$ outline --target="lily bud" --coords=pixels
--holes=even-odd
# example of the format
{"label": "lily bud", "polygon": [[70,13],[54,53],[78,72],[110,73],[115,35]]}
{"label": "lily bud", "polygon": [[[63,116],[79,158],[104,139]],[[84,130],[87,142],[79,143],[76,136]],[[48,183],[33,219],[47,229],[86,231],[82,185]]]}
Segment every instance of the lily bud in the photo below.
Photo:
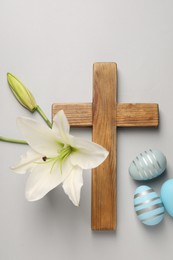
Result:
{"label": "lily bud", "polygon": [[29,90],[13,75],[11,73],[7,73],[7,79],[11,89],[14,95],[21,105],[23,106],[31,112],[34,112],[37,108],[38,105],[37,104],[33,96]]}

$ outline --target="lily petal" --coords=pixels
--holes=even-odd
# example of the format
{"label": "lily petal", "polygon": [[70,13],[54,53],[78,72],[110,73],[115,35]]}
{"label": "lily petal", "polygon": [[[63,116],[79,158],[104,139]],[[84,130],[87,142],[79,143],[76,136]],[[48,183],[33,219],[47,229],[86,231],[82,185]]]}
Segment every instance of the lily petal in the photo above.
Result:
{"label": "lily petal", "polygon": [[32,148],[32,149],[41,154],[46,153],[46,156],[52,157],[57,155],[57,150],[62,148],[61,147],[58,143],[57,137],[55,135],[51,129],[45,125],[43,125],[32,119],[24,117],[19,117],[17,120],[17,124],[19,127],[26,140]]}
{"label": "lily petal", "polygon": [[56,132],[55,133],[59,136],[63,143],[71,145],[73,145],[73,136],[72,136],[69,134],[70,128],[68,121],[65,115],[63,110],[61,110],[54,116],[52,130]]}
{"label": "lily petal", "polygon": [[57,186],[64,181],[64,179],[68,177],[72,169],[72,165],[70,164],[69,160],[66,160],[63,165],[61,170],[60,164],[56,163],[54,164],[45,162],[45,163],[37,165],[33,168],[31,173],[27,181],[26,188],[26,197],[28,201],[35,201],[40,199],[46,195],[46,194]]}
{"label": "lily petal", "polygon": [[83,182],[82,169],[80,167],[76,166],[74,166],[68,178],[67,177],[63,183],[63,187],[64,191],[68,196],[71,201],[72,201],[75,206],[79,206],[80,199],[80,195],[81,187],[83,186]]}
{"label": "lily petal", "polygon": [[77,151],[76,151],[70,155],[70,158],[73,165],[77,165],[81,167],[83,169],[89,169],[94,168],[100,165],[107,157],[109,153],[106,149],[101,146],[97,144],[83,139],[77,138],[75,138],[75,140]]}
{"label": "lily petal", "polygon": [[35,166],[35,162],[39,162],[43,156],[44,155],[42,155],[38,153],[33,150],[32,151],[31,149],[27,151],[25,155],[22,155],[20,160],[18,164],[14,166],[11,167],[11,170],[16,173],[23,174],[24,174],[29,170]]}

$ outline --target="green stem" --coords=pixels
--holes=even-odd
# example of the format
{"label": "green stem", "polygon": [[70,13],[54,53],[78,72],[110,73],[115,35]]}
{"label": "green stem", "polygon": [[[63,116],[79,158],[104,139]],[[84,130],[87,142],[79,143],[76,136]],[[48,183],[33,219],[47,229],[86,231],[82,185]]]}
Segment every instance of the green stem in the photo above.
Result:
{"label": "green stem", "polygon": [[24,144],[28,144],[26,141],[22,140],[13,139],[0,136],[0,141],[13,143]]}
{"label": "green stem", "polygon": [[50,128],[52,128],[52,124],[51,123],[47,117],[39,106],[38,107],[37,105],[36,110],[41,116]]}

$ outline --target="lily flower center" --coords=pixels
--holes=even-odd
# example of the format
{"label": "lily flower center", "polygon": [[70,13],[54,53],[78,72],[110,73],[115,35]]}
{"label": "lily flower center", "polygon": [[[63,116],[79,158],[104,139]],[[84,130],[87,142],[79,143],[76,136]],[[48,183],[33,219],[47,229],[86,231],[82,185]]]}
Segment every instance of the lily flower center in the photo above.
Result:
{"label": "lily flower center", "polygon": [[52,165],[50,173],[51,173],[53,168],[57,162],[59,162],[61,171],[62,171],[62,165],[65,160],[70,156],[70,154],[78,150],[76,149],[78,148],[73,147],[69,145],[64,145],[62,149],[61,149],[56,157],[49,158],[45,156],[41,158],[43,159],[42,160],[46,163],[54,162],[52,164]]}
{"label": "lily flower center", "polygon": [[60,162],[63,162],[72,152],[76,150],[76,149],[69,145],[65,146],[67,147],[62,148],[57,158]]}

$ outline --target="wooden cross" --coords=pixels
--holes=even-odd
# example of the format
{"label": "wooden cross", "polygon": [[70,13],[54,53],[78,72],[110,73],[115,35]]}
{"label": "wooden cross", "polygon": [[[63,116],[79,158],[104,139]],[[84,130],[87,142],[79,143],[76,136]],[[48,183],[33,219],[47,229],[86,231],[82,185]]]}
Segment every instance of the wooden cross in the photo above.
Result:
{"label": "wooden cross", "polygon": [[65,104],[53,104],[52,109],[52,114],[55,115],[59,110],[63,109],[68,119],[71,126],[80,127],[92,127],[92,131],[93,141],[105,147],[109,152],[108,158],[98,167],[92,170],[92,230],[114,230],[116,227],[116,135],[117,127],[157,127],[159,123],[159,119],[158,104],[145,104],[117,103],[116,97],[117,93],[117,65],[114,63],[95,63],[93,69],[93,103]]}

